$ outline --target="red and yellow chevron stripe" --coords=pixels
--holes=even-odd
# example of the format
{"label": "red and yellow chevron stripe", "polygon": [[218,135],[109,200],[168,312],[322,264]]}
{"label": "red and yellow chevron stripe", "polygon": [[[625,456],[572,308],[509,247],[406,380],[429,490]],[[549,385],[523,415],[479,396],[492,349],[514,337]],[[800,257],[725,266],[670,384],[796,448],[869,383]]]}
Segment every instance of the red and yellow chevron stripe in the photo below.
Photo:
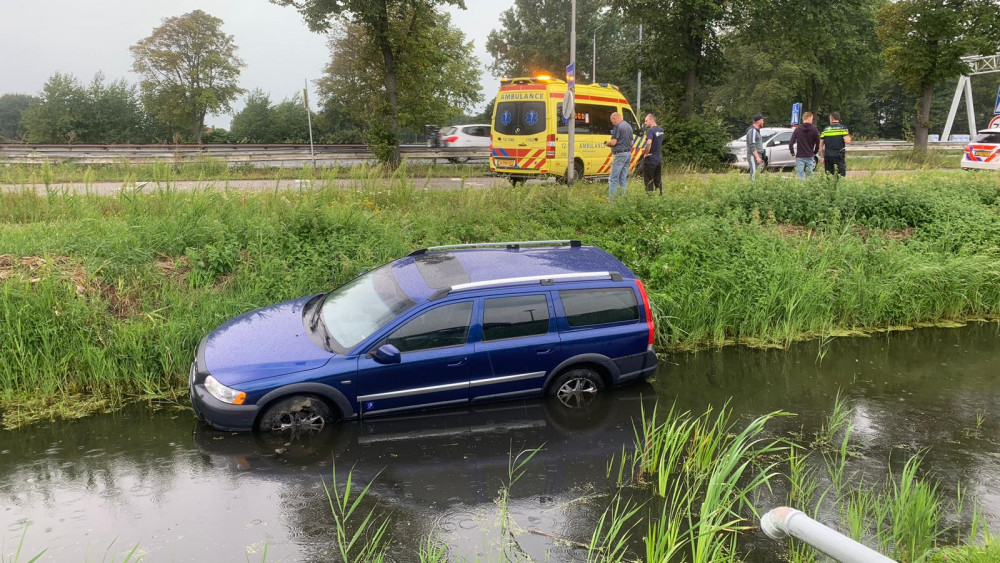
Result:
{"label": "red and yellow chevron stripe", "polygon": [[494,147],[491,154],[491,167],[495,170],[513,170],[535,172],[547,172],[547,161],[544,155],[546,149],[506,149]]}

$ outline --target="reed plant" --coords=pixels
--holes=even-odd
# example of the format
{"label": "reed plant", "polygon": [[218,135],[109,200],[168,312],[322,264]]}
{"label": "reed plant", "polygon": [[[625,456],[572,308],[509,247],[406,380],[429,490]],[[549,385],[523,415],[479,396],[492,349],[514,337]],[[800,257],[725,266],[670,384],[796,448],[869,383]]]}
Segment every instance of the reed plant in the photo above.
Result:
{"label": "reed plant", "polygon": [[386,553],[388,549],[388,519],[376,516],[375,508],[371,508],[366,513],[362,505],[365,501],[374,480],[360,489],[354,484],[353,471],[349,471],[343,486],[338,483],[335,462],[332,471],[332,481],[330,485],[323,483],[330,507],[336,533],[336,547],[343,563],[376,563],[386,560]]}

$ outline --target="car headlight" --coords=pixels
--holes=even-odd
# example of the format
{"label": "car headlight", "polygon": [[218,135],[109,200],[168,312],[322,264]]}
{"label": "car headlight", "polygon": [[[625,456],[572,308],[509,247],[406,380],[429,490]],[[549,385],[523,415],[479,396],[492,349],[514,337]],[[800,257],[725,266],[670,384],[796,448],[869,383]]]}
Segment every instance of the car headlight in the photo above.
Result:
{"label": "car headlight", "polygon": [[209,375],[205,381],[205,387],[212,396],[223,402],[236,405],[242,405],[246,398],[246,393],[227,387],[218,382],[213,376]]}

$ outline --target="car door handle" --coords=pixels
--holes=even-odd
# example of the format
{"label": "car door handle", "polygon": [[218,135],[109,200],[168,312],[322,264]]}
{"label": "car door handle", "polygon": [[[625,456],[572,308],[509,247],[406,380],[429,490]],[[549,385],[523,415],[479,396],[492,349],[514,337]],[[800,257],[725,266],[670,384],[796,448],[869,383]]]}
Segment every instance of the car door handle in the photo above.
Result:
{"label": "car door handle", "polygon": [[448,362],[447,365],[449,367],[456,367],[461,366],[465,364],[468,358],[466,357],[462,357],[464,358],[454,359]]}
{"label": "car door handle", "polygon": [[552,352],[554,350],[550,347],[547,347],[543,348],[537,348],[536,350],[536,354],[538,355],[542,355],[547,354]]}

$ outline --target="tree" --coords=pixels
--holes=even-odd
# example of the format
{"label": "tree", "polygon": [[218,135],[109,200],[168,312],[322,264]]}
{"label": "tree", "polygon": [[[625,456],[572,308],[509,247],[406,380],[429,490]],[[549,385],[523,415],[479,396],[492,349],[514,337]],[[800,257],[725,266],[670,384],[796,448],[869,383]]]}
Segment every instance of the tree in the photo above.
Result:
{"label": "tree", "polygon": [[885,4],[878,14],[878,36],[884,47],[882,52],[887,72],[910,93],[917,96],[917,111],[914,133],[914,149],[918,152],[926,151],[929,126],[935,86],[954,80],[960,75],[968,72],[968,65],[961,60],[961,56],[996,53],[1000,44],[1000,19],[997,15],[998,8],[996,0],[899,0]]}
{"label": "tree", "polygon": [[221,32],[223,21],[200,10],[195,10],[181,16],[164,19],[162,25],[154,29],[152,34],[130,48],[134,58],[133,69],[143,77],[140,83],[146,107],[160,120],[175,130],[187,133],[197,143],[201,142],[206,113],[230,111],[232,102],[243,91],[238,85],[239,69],[245,65],[236,55],[236,47],[232,36]]}
{"label": "tree", "polygon": [[704,82],[717,73],[721,63],[721,48],[719,36],[733,0],[678,0],[665,4],[658,0],[621,0],[623,12],[629,17],[644,24],[643,47],[639,55],[645,78],[657,86],[664,105],[683,119],[690,119],[699,108]]}
{"label": "tree", "polygon": [[33,96],[22,94],[5,94],[0,96],[0,141],[16,141],[21,140],[25,137],[25,132],[22,121],[23,112],[38,99]]}
{"label": "tree", "polygon": [[848,120],[847,108],[853,100],[862,100],[878,80],[879,55],[875,29],[875,13],[882,0],[842,0],[832,10],[830,5],[786,0],[763,3],[746,0],[735,0],[730,31],[724,41],[726,77],[713,93],[714,106],[723,108],[723,116],[744,124],[754,113],[783,117],[790,114],[792,102],[802,102],[804,110],[821,113],[840,110]]}
{"label": "tree", "polygon": [[87,109],[87,91],[75,76],[69,74],[55,73],[45,83],[39,97],[23,114],[23,122],[29,143],[72,143],[86,138],[88,134],[84,120]]}
{"label": "tree", "polygon": [[[378,56],[378,64],[371,67],[381,82],[377,91],[384,100],[381,106],[386,111],[373,137],[380,137],[380,144],[386,148],[385,153],[390,166],[397,167],[400,161],[398,145],[400,122],[399,79],[407,77],[398,68],[406,52],[419,57],[421,52],[412,49],[412,42],[419,40],[430,49],[422,52],[429,54],[434,50],[431,32],[434,28],[434,19],[442,17],[433,9],[438,5],[455,5],[465,8],[464,0],[270,0],[276,4],[295,7],[303,16],[310,28],[317,32],[328,32],[336,18],[342,23],[352,24],[363,30],[368,43]],[[372,71],[366,68],[364,74]],[[412,77],[417,80],[424,77]]]}
{"label": "tree", "polygon": [[253,143],[270,143],[274,140],[271,110],[271,101],[269,95],[260,89],[254,89],[248,95],[244,108],[233,116],[231,127],[231,134],[238,142]]}
{"label": "tree", "polygon": [[[398,141],[402,128],[422,131],[424,124],[446,122],[457,117],[481,100],[479,62],[472,54],[473,44],[465,41],[464,34],[450,23],[450,16],[433,10],[425,13],[421,7],[407,8],[410,16],[393,18],[388,32],[391,43],[395,46],[395,96],[387,96],[383,78],[384,55],[379,46],[379,41],[366,26],[349,23],[342,25],[331,40],[331,60],[317,85],[327,114],[334,107],[339,108],[364,128],[368,142],[380,159],[393,165],[398,164]],[[373,73],[369,70],[373,68],[381,70]]]}
{"label": "tree", "polygon": [[81,140],[90,143],[142,143],[151,141],[156,127],[155,122],[142,106],[136,87],[121,79],[105,84],[103,73],[97,73],[86,92],[85,113],[81,120],[84,125],[84,134]]}

